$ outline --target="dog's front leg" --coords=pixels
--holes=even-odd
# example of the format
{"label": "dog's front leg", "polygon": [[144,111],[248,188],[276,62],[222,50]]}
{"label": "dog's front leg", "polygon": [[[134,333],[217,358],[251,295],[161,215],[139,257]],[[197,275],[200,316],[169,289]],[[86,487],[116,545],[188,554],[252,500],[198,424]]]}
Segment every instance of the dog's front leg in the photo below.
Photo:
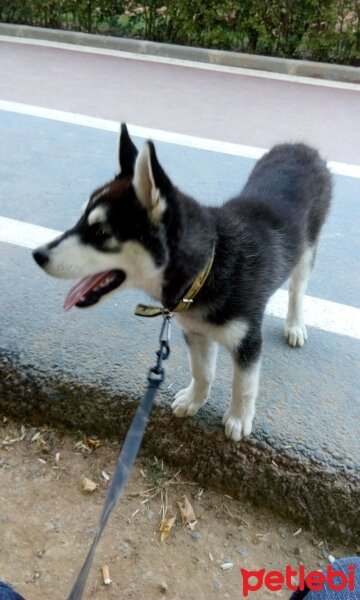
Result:
{"label": "dog's front leg", "polygon": [[218,345],[203,334],[188,332],[184,335],[189,351],[189,355],[192,378],[190,385],[178,392],[172,405],[173,412],[178,417],[192,416],[196,414],[208,398],[215,374]]}
{"label": "dog's front leg", "polygon": [[250,435],[252,430],[252,424],[255,413],[255,403],[258,391],[259,380],[261,364],[261,333],[254,334],[248,334],[238,350],[233,355],[233,361],[234,365],[231,402],[229,408],[223,416],[223,423],[225,426],[225,433],[226,437],[235,441],[239,441],[242,437],[246,437]]}

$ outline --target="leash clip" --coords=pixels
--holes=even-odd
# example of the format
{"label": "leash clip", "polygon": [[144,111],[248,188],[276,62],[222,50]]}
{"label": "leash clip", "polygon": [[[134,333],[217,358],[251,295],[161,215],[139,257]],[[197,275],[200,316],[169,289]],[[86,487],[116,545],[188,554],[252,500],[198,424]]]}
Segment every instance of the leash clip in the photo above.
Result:
{"label": "leash clip", "polygon": [[170,340],[172,313],[170,312],[166,312],[163,316],[163,322],[162,327],[160,333],[160,343],[165,343],[169,344]]}
{"label": "leash clip", "polygon": [[156,366],[149,370],[148,379],[149,383],[153,385],[158,385],[164,381],[165,372],[162,366],[163,361],[169,357],[170,353],[170,336],[171,328],[172,312],[167,312],[163,314],[163,322],[159,337],[160,347],[156,354],[157,354],[157,361]]}
{"label": "leash clip", "polygon": [[160,352],[162,356],[162,360],[166,360],[169,356],[170,352],[170,337],[171,329],[172,313],[168,312],[163,314],[163,322],[161,330],[159,339],[160,343],[160,349],[158,355],[158,357]]}

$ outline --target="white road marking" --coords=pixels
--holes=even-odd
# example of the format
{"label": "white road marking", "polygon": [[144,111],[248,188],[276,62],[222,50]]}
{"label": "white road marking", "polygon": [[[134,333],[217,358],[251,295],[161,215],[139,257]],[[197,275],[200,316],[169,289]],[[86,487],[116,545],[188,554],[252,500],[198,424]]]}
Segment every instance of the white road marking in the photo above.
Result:
{"label": "white road marking", "polygon": [[[360,309],[347,305],[311,296],[305,295],[304,304],[305,325],[333,333],[350,337],[360,339]],[[284,319],[287,313],[288,297],[288,292],[280,288],[272,297],[267,305],[266,314]]]}
{"label": "white road marking", "polygon": [[4,217],[0,217],[0,242],[3,242],[26,248],[32,249],[47,243],[63,233],[55,230]]}
{"label": "white road marking", "polygon": [[278,73],[269,71],[238,67],[188,60],[132,52],[59,42],[44,40],[0,35],[0,42],[8,42],[17,44],[39,46],[71,51],[109,56],[125,59],[164,64],[175,66],[197,69],[219,72],[251,77],[255,77],[289,82],[299,84],[323,87],[327,87],[352,91],[360,91],[360,85],[356,83],[352,83],[309,77]]}
{"label": "white road marking", "polygon": [[[133,136],[179,145],[252,159],[259,159],[268,149],[187,135],[128,124],[129,131]],[[0,110],[63,122],[117,133],[121,130],[119,122],[80,114],[9,101],[0,100]],[[360,165],[351,164],[333,161],[328,161],[329,168],[335,174],[356,178],[360,178]]]}
{"label": "white road marking", "polygon": [[[307,325],[329,332],[354,338],[360,340],[360,309],[350,306],[310,296],[305,296],[305,321]],[[18,246],[32,249],[49,241],[61,234],[61,232],[12,219],[0,217],[0,242],[4,242]],[[266,312],[269,315],[284,319],[287,312],[287,291],[280,288],[269,301]]]}

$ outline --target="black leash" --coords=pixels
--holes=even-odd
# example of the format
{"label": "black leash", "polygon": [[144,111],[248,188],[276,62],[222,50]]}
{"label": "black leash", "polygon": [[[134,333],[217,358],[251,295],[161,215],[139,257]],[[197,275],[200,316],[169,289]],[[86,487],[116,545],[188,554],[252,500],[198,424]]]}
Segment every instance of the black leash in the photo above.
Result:
{"label": "black leash", "polygon": [[81,600],[94,556],[95,550],[109,518],[119,500],[137,456],[156,393],[164,379],[164,370],[162,366],[163,361],[169,357],[170,351],[169,343],[170,339],[171,313],[164,313],[160,337],[160,347],[157,353],[157,364],[148,372],[148,388],[142,400],[137,409],[123,444],[112,481],[105,500],[95,536],[87,556],[67,600]]}

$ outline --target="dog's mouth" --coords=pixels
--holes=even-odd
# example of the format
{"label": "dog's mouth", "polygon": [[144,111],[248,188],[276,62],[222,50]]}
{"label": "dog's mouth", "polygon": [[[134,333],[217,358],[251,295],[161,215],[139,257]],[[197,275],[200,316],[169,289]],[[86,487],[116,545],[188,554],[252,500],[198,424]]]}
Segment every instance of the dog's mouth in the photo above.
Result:
{"label": "dog's mouth", "polygon": [[75,306],[81,308],[85,308],[94,305],[99,301],[101,297],[117,288],[123,283],[126,278],[126,274],[120,270],[112,270],[99,273],[93,276],[89,276],[82,279],[71,288],[64,301],[64,309],[68,310]]}

